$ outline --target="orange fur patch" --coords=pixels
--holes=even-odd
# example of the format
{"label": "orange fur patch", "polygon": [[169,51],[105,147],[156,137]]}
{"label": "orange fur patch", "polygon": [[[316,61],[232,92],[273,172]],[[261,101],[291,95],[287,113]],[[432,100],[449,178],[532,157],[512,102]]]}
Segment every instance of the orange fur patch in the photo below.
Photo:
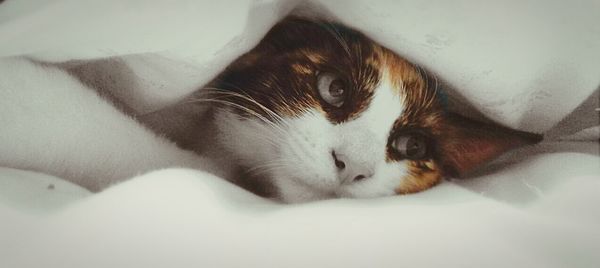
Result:
{"label": "orange fur patch", "polygon": [[291,65],[292,70],[297,73],[301,75],[308,75],[313,73],[313,70],[309,67],[305,65],[297,63],[295,63]]}
{"label": "orange fur patch", "polygon": [[401,194],[406,194],[419,192],[427,189],[437,184],[441,181],[442,176],[442,172],[437,167],[437,166],[433,160],[426,160],[424,161],[410,161],[407,163],[409,174],[405,176],[399,186],[395,189],[396,193]]}
{"label": "orange fur patch", "polygon": [[324,63],[325,61],[325,60],[324,56],[316,52],[312,51],[308,49],[302,49],[300,52],[302,53],[304,57],[305,57],[311,62],[315,65],[319,65]]}
{"label": "orange fur patch", "polygon": [[400,57],[391,51],[383,47],[374,44],[375,48],[375,52],[380,55],[383,60],[381,63],[385,65],[389,72],[390,78],[392,81],[394,86],[399,90],[409,87],[414,88],[422,89],[425,84],[422,77],[414,66],[410,63],[404,59]]}

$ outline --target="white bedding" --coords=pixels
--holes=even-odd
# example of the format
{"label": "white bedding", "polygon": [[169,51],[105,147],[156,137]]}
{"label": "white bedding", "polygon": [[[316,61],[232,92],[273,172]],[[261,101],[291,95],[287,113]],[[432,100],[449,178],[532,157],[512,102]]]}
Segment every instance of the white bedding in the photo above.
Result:
{"label": "white bedding", "polygon": [[[600,4],[593,0],[571,4],[561,1],[506,1],[494,4],[477,1],[317,1],[307,4],[300,1],[146,1],[8,0],[0,4],[0,207],[0,267],[421,267],[597,267],[600,263],[600,209],[600,173],[598,107],[598,89],[600,85],[600,25],[596,22]],[[500,123],[523,130],[547,133],[549,140],[538,146],[519,150],[487,167],[472,179],[449,181],[420,194],[368,200],[334,200],[298,205],[283,205],[259,198],[199,169],[211,169],[204,160],[145,130],[64,71],[79,66],[79,76],[113,92],[135,113],[144,114],[171,103],[209,80],[238,55],[251,48],[274,23],[290,11],[307,13],[305,6],[357,28],[410,59],[430,69],[449,85],[452,95]],[[64,180],[79,177],[104,183],[119,183],[96,195]],[[25,54],[30,60],[13,58]],[[35,64],[30,61],[60,64]]]}

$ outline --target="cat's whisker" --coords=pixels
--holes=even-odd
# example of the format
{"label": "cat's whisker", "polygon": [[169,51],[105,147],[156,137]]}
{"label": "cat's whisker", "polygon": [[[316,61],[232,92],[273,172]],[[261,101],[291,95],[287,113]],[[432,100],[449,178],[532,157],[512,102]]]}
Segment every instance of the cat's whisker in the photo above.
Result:
{"label": "cat's whisker", "polygon": [[[276,135],[279,133],[272,133],[275,135],[269,135],[260,134],[263,132],[248,132],[245,134],[249,137],[254,137],[258,141],[263,142],[269,144],[274,148],[278,148],[285,142],[283,138],[279,135]],[[223,123],[232,125],[236,123],[228,120],[221,123],[223,124]],[[266,128],[268,128],[268,126],[262,125],[260,125]],[[278,142],[280,143],[276,143],[276,141]]]}
{"label": "cat's whisker", "polygon": [[[211,99],[206,98],[202,99],[198,99],[195,101],[202,102],[212,102],[219,103],[236,107],[256,116],[256,118],[266,123],[260,126],[263,126],[275,131],[274,132],[270,131],[273,135],[266,136],[264,135],[256,135],[255,137],[271,145],[275,148],[280,148],[281,144],[285,144],[285,137],[289,137],[290,133],[273,122],[272,122],[266,118],[252,110],[239,104],[230,102],[229,101],[213,98]],[[274,140],[279,142],[279,144],[274,142]],[[250,136],[250,133],[246,134]]]}
{"label": "cat's whisker", "polygon": [[208,94],[218,94],[222,96],[228,97],[229,96],[234,97],[238,97],[244,100],[246,100],[255,105],[263,111],[267,113],[273,112],[271,110],[265,107],[252,98],[248,96],[243,95],[236,92],[233,92],[218,88],[214,87],[205,87],[204,90],[206,90]]}
{"label": "cat's whisker", "polygon": [[[280,134],[283,136],[287,136],[288,132],[280,126],[270,120],[250,109],[246,107],[245,107],[244,111],[246,111],[256,116],[268,126],[275,130]],[[224,103],[228,103],[231,105],[239,108],[239,104],[232,103],[227,101],[221,100]]]}
{"label": "cat's whisker", "polygon": [[439,83],[437,76],[435,74],[431,75],[433,76],[435,84],[433,90],[433,95],[430,99],[430,106],[433,103],[436,97],[437,95],[438,97]]}
{"label": "cat's whisker", "polygon": [[222,89],[214,88],[206,88],[209,89],[214,89],[214,93],[230,95],[231,96],[238,97],[248,101],[257,106],[262,110],[272,116],[276,120],[284,124],[287,124],[283,118],[272,110],[266,107],[251,97],[246,93],[243,95],[239,93],[235,92],[231,92],[220,90]]}
{"label": "cat's whisker", "polygon": [[286,166],[292,165],[294,164],[290,161],[271,161],[264,164],[255,166],[246,170],[247,173],[254,176],[262,174],[267,174],[272,175],[273,171],[281,170],[286,168]]}
{"label": "cat's whisker", "polygon": [[270,124],[274,123],[269,120],[256,112],[248,108],[238,104],[228,101],[220,99],[214,98],[205,98],[201,99],[196,99],[189,102],[192,103],[211,102],[218,103],[228,105],[238,108],[243,111],[253,115],[255,116],[262,121],[266,123]]}
{"label": "cat's whisker", "polygon": [[339,43],[345,51],[350,59],[352,58],[352,54],[350,48],[348,44],[343,38],[341,34],[331,22],[327,22],[323,24],[322,23],[323,28],[333,36]]}
{"label": "cat's whisker", "polygon": [[297,157],[300,159],[308,159],[313,160],[317,158],[312,155],[311,156],[312,151],[308,150],[303,146],[303,142],[300,141],[303,139],[298,139],[295,135],[291,135],[290,138],[295,141],[288,144],[288,145],[291,150],[295,155]]}
{"label": "cat's whisker", "polygon": [[[361,80],[363,76],[363,75],[367,75],[369,74],[365,74],[363,63],[362,47],[359,43],[358,45],[358,48],[355,50],[357,54],[358,54],[356,58],[358,59],[358,66],[357,71],[358,69],[358,75],[356,76],[360,77]],[[359,84],[358,80],[354,83]]]}
{"label": "cat's whisker", "polygon": [[270,126],[274,129],[281,132],[281,135],[285,135],[289,133],[287,132],[279,126],[274,123],[263,116],[252,110],[248,108],[238,104],[224,100],[214,99],[210,99],[207,98],[203,99],[196,99],[191,102],[210,102],[219,103],[232,106],[237,108],[250,114],[257,117],[260,120]]}
{"label": "cat's whisker", "polygon": [[275,172],[273,171],[275,171],[282,168],[283,167],[272,167],[270,168],[266,168],[262,169],[254,170],[250,172],[248,172],[249,175],[254,176],[259,176],[263,174],[267,174],[269,176]]}
{"label": "cat's whisker", "polygon": [[276,119],[280,120],[280,122],[285,123],[285,120],[280,116],[272,110],[266,107],[260,103],[250,96],[247,92],[240,88],[234,85],[230,84],[230,86],[234,87],[245,94],[242,94],[235,92],[227,91],[223,89],[212,87],[208,87],[205,89],[210,89],[214,90],[212,92],[225,94],[229,94],[233,96],[237,96],[246,100],[247,100],[256,105],[260,108],[267,113],[268,113]]}
{"label": "cat's whisker", "polygon": [[275,168],[282,168],[286,167],[286,164],[289,165],[293,163],[290,161],[270,161],[263,164],[254,166],[246,170],[246,172],[251,173],[267,170]]}
{"label": "cat's whisker", "polygon": [[[248,101],[256,105],[266,113],[270,115],[276,122],[284,125],[290,129],[293,129],[293,126],[291,125],[283,118],[270,109],[259,103],[255,100],[249,96],[240,94],[239,93],[226,91],[222,89],[212,87],[208,87],[204,89],[210,90],[208,94],[213,93],[220,94],[226,96],[238,97]],[[277,126],[283,133],[281,134],[287,134],[287,131],[280,128],[282,127]],[[270,121],[273,123],[275,122]]]}
{"label": "cat's whisker", "polygon": [[[418,99],[421,100],[421,105],[417,106],[421,109],[432,106],[435,100],[438,93],[439,87],[439,82],[437,76],[429,73],[425,69],[418,65],[413,65],[417,71],[422,77],[425,83],[424,87],[431,90],[418,91]],[[433,87],[430,84],[431,80],[430,75],[432,76],[434,84]]]}
{"label": "cat's whisker", "polygon": [[[208,94],[217,94],[226,97],[230,96],[233,97],[240,97],[256,105],[262,110],[263,110],[259,103],[252,99],[246,98],[239,94],[238,93],[226,91],[218,88],[207,87],[203,89],[206,91],[203,93]],[[217,99],[214,96],[213,99]]]}

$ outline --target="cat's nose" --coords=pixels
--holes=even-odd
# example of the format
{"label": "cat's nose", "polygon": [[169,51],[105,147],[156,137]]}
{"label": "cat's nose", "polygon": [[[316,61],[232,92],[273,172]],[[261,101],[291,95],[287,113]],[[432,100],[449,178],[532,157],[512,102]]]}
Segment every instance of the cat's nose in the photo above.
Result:
{"label": "cat's nose", "polygon": [[336,153],[336,151],[332,151],[332,155],[335,164],[338,170],[338,177],[342,184],[350,183],[363,180],[372,176],[374,171],[366,165],[353,160],[345,155],[344,154]]}

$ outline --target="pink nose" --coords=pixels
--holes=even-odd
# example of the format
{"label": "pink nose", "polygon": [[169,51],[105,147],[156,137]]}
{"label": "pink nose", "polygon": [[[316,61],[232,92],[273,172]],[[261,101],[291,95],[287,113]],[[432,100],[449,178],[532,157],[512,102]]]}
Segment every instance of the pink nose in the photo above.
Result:
{"label": "pink nose", "polygon": [[341,183],[344,184],[355,182],[371,177],[373,173],[372,169],[363,164],[354,161],[349,157],[343,154],[337,153],[333,150],[331,153],[334,160],[334,163],[338,169],[338,177]]}

